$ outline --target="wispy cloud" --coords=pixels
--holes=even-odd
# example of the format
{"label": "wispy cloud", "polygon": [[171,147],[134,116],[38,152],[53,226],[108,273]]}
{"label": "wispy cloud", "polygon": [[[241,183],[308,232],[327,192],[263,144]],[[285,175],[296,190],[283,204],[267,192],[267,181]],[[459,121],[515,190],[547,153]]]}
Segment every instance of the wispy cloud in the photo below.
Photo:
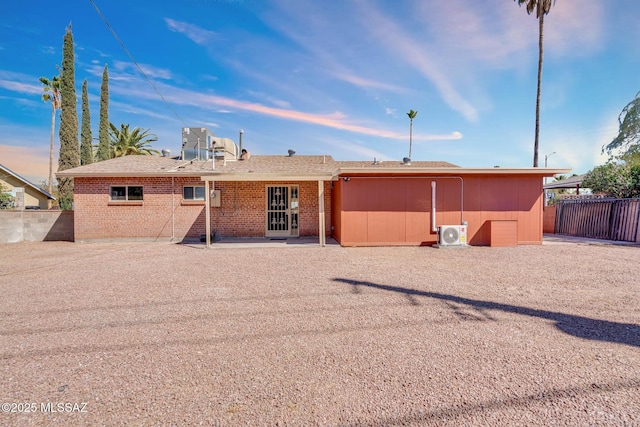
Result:
{"label": "wispy cloud", "polygon": [[36,94],[42,92],[42,86],[40,86],[14,81],[0,79],[0,88],[3,88],[12,91],[27,94]]}
{"label": "wispy cloud", "polygon": [[250,95],[257,99],[262,99],[270,104],[274,105],[280,108],[291,108],[291,104],[288,101],[282,100],[261,92],[251,91],[247,91]]}
{"label": "wispy cloud", "polygon": [[0,70],[0,88],[15,92],[26,94],[37,94],[42,93],[43,89],[42,85],[31,83],[39,81],[35,77],[24,74],[2,70]]}
{"label": "wispy cloud", "polygon": [[[346,115],[339,111],[326,114],[315,114],[291,109],[274,107],[254,102],[250,102],[227,97],[187,90],[166,85],[160,85],[159,88],[170,104],[197,107],[201,109],[213,109],[222,110],[227,109],[233,111],[239,110],[286,120],[301,122],[366,135],[389,139],[406,139],[406,132],[401,132],[380,128],[366,126],[353,121]],[[140,90],[137,85],[113,86],[113,90],[123,94],[140,99],[155,99],[156,95],[148,90]],[[453,139],[459,139],[462,135],[454,132],[450,135],[416,135],[416,140]]]}
{"label": "wispy cloud", "polygon": [[557,2],[545,20],[545,49],[552,54],[562,55],[581,56],[587,55],[602,48],[605,36],[604,23],[606,2],[593,1],[585,2]]}
{"label": "wispy cloud", "polygon": [[512,68],[516,62],[514,56],[533,43],[537,43],[537,34],[535,25],[528,30],[526,24],[527,16],[515,3],[504,7],[495,4],[502,1],[488,0],[484,3],[470,3],[465,0],[449,0],[445,2],[419,2],[416,11],[417,19],[432,30],[428,49],[436,53],[445,65],[457,65],[456,70],[477,73],[479,64],[487,68]]}
{"label": "wispy cloud", "polygon": [[196,25],[181,21],[179,21],[169,18],[164,18],[167,26],[171,31],[181,33],[199,45],[208,45],[211,41],[217,37],[217,33],[203,28]]}
{"label": "wispy cloud", "polygon": [[309,76],[316,76],[327,84],[331,84],[337,81],[348,83],[356,88],[364,90],[371,96],[371,91],[381,91],[407,95],[412,91],[406,87],[392,80],[381,78],[386,73],[378,71],[386,58],[382,56],[376,56],[378,52],[374,43],[370,43],[366,37],[362,37],[361,20],[355,21],[349,17],[357,13],[348,1],[340,5],[342,12],[337,15],[335,7],[322,2],[303,0],[292,2],[284,0],[275,0],[273,5],[278,7],[261,17],[267,25],[294,44],[296,48],[290,48],[290,43],[286,44],[288,50],[280,53],[285,63],[289,63],[292,75]]}
{"label": "wispy cloud", "polygon": [[369,89],[378,89],[398,93],[404,93],[408,92],[408,89],[404,88],[388,83],[377,81],[370,79],[365,78],[357,75],[349,74],[345,72],[335,72],[335,77],[339,79],[352,84],[358,87]]}
{"label": "wispy cloud", "polygon": [[346,140],[342,139],[338,140],[330,138],[323,141],[323,152],[327,151],[328,146],[333,149],[328,151],[339,151],[348,154],[344,157],[351,157],[359,159],[374,159],[381,160],[386,157],[389,158],[386,154],[371,148],[362,143],[355,142],[352,140]]}
{"label": "wispy cloud", "polygon": [[416,142],[425,141],[423,142],[430,141],[440,141],[455,140],[459,140],[463,139],[463,134],[458,131],[454,131],[449,134],[438,134],[440,135],[432,134],[434,135],[428,134],[413,134],[413,141]]}
{"label": "wispy cloud", "polygon": [[422,43],[416,43],[414,37],[400,25],[374,7],[368,2],[358,1],[361,22],[367,22],[367,30],[386,47],[388,52],[403,62],[408,63],[434,84],[445,102],[453,109],[461,114],[468,120],[474,122],[478,120],[478,111],[472,104],[461,95],[449,77],[446,69],[438,65],[440,61],[426,50]]}
{"label": "wispy cloud", "polygon": [[[142,77],[140,72],[136,66],[132,63],[124,61],[115,61],[108,66],[108,71],[109,81],[117,81],[130,82],[137,81]],[[155,80],[171,80],[173,76],[171,71],[165,68],[157,67],[147,64],[139,64],[140,67],[149,78]],[[104,70],[104,65],[93,60],[91,64],[84,69],[90,74],[101,78]]]}
{"label": "wispy cloud", "polygon": [[398,139],[405,138],[404,134],[382,129],[368,127],[359,125],[348,121],[343,113],[339,112],[335,112],[327,114],[316,114],[287,109],[266,106],[261,104],[243,101],[230,98],[204,94],[192,93],[189,98],[183,97],[173,97],[172,102],[179,104],[185,104],[202,106],[207,104],[251,112],[287,120],[303,122],[356,133],[384,138]]}
{"label": "wispy cloud", "polygon": [[[157,79],[161,79],[168,80],[172,78],[172,74],[170,70],[150,65],[149,64],[139,63],[140,67],[149,78]],[[118,72],[126,73],[133,72],[136,76],[140,74],[134,63],[122,61],[114,61],[113,66],[113,70],[109,69],[110,77],[112,73],[120,73]]]}

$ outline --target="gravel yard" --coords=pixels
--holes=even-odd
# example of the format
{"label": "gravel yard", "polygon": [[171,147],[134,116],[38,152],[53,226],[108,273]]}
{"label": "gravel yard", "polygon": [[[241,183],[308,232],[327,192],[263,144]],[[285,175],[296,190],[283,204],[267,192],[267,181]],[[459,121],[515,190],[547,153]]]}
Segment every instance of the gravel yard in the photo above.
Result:
{"label": "gravel yard", "polygon": [[1,425],[195,425],[235,426],[312,425],[353,426],[406,425],[513,425],[640,426],[640,247],[564,243],[500,248],[437,249],[422,247],[359,248],[307,245],[232,248],[158,243],[78,243],[50,242],[0,245],[0,381]]}

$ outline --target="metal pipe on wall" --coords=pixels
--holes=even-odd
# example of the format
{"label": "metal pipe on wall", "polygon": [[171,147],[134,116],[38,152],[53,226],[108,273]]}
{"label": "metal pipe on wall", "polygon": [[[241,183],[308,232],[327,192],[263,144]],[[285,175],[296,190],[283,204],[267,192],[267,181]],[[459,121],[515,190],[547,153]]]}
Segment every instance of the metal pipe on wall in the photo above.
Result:
{"label": "metal pipe on wall", "polygon": [[436,221],[436,181],[432,181],[431,183],[432,193],[432,209],[431,220],[432,224],[431,229],[432,232],[437,232]]}
{"label": "metal pipe on wall", "polygon": [[[433,176],[428,178],[437,179],[460,179],[461,183],[461,217],[460,224],[464,226],[464,179],[460,176]],[[434,216],[435,218],[435,199],[432,199],[432,204]],[[435,193],[435,181],[432,181],[432,193]],[[437,231],[437,226],[435,230],[432,231]],[[434,224],[432,228],[436,225]]]}

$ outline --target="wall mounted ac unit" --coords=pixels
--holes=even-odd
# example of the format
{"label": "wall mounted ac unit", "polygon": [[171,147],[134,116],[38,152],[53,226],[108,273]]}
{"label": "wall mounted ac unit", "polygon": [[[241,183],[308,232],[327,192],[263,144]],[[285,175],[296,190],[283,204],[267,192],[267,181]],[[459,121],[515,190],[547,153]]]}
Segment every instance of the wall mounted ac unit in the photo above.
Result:
{"label": "wall mounted ac unit", "polygon": [[443,246],[459,246],[467,244],[467,225],[443,225],[439,227],[438,236],[438,245]]}

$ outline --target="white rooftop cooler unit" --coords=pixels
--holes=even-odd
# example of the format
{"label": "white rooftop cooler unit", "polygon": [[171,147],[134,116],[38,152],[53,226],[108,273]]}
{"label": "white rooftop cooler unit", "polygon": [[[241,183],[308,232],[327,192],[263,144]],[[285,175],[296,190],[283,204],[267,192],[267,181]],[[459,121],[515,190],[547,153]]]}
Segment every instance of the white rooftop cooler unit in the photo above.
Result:
{"label": "white rooftop cooler unit", "polygon": [[438,246],[463,246],[467,244],[467,225],[441,225],[438,229]]}
{"label": "white rooftop cooler unit", "polygon": [[215,136],[214,133],[205,128],[182,128],[182,158],[185,160],[209,160],[210,158],[209,149]]}
{"label": "white rooftop cooler unit", "polygon": [[215,137],[212,139],[213,145],[212,147],[215,159],[232,160],[238,160],[238,149],[236,145],[232,139],[228,138]]}

